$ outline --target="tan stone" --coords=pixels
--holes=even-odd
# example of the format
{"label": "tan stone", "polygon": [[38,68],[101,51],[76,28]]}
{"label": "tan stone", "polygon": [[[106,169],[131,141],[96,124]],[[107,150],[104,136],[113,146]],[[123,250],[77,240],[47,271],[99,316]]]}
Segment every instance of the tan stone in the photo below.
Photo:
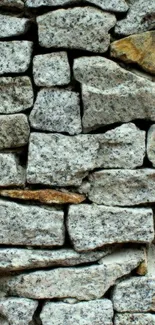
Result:
{"label": "tan stone", "polygon": [[146,71],[150,73],[155,74],[155,31],[148,31],[150,32],[146,32],[139,34],[132,35],[130,36],[114,42],[111,45],[111,56],[118,58],[128,63],[136,63],[140,66]]}
{"label": "tan stone", "polygon": [[37,191],[29,190],[1,190],[0,193],[1,196],[13,198],[18,199],[29,200],[33,200],[38,201],[42,203],[50,204],[52,203],[59,204],[72,203],[77,204],[82,202],[85,200],[85,196],[84,195],[76,194],[77,193],[62,192],[58,191],[49,189],[44,189],[46,190],[35,190]]}

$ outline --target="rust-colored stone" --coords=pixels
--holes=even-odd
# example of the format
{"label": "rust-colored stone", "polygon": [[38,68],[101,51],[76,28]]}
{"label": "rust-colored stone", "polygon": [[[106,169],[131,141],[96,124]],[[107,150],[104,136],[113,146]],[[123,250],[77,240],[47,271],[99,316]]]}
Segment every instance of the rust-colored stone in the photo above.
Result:
{"label": "rust-colored stone", "polygon": [[128,63],[136,63],[140,66],[146,71],[152,74],[155,74],[155,31],[148,31],[150,32],[146,32],[139,34],[132,35],[130,36],[114,42],[111,45],[111,56],[119,59]]}
{"label": "rust-colored stone", "polygon": [[72,203],[77,204],[82,202],[85,200],[85,196],[83,195],[78,194],[69,192],[62,192],[50,189],[47,189],[43,190],[0,190],[0,195],[6,197],[25,200],[33,200],[38,201],[42,203],[49,204],[61,204]]}

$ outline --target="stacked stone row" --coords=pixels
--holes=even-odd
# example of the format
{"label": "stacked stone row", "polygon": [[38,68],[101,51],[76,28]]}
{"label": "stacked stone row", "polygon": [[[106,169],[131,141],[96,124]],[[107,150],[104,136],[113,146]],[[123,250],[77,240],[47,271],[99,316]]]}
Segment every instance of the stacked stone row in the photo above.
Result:
{"label": "stacked stone row", "polygon": [[[155,282],[155,261],[153,208],[155,201],[155,92],[154,77],[124,64],[116,63],[114,57],[129,63],[135,63],[151,74],[155,74],[154,53],[154,31],[148,31],[155,26],[154,16],[155,8],[155,0],[127,0],[4,0],[0,1],[1,12],[0,20],[0,197],[0,325],[68,325],[72,324],[87,325],[151,325],[155,324],[154,308]],[[33,37],[35,17],[38,30],[38,45]],[[110,34],[125,38],[112,42]],[[122,14],[123,19],[117,19]]]}

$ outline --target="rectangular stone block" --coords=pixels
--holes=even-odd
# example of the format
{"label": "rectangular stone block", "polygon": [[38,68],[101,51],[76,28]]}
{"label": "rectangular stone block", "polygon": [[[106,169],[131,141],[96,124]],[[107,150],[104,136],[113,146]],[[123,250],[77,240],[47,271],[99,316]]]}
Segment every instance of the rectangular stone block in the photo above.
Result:
{"label": "rectangular stone block", "polygon": [[13,186],[25,186],[26,174],[25,168],[20,164],[20,157],[14,153],[0,153],[0,186],[6,187]]}
{"label": "rectangular stone block", "polygon": [[[5,15],[0,14],[0,38],[12,37],[13,36],[18,36],[22,34],[26,33],[30,25],[30,20],[26,18],[21,18],[13,16]],[[4,0],[2,1],[6,2]]]}

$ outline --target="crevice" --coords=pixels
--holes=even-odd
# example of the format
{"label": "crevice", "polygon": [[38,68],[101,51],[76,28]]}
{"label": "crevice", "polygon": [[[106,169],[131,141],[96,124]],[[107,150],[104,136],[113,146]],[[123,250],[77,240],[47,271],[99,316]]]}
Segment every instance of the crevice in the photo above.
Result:
{"label": "crevice", "polygon": [[44,300],[39,300],[38,302],[38,306],[33,316],[33,321],[32,325],[43,325],[43,324],[40,317],[42,311],[46,301]]}

